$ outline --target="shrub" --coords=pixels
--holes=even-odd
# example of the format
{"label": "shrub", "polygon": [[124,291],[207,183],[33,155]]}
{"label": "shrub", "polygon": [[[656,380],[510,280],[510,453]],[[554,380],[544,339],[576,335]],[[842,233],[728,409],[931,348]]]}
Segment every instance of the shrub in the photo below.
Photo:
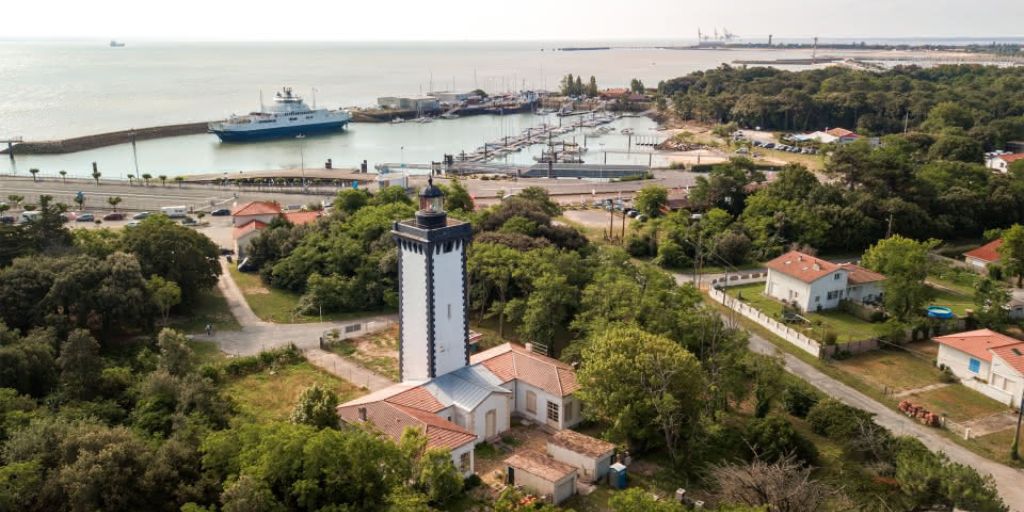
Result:
{"label": "shrub", "polygon": [[941,369],[941,373],[939,378],[940,382],[952,384],[958,382],[959,379],[957,378],[950,368],[943,365]]}
{"label": "shrub", "polygon": [[818,403],[818,399],[813,392],[801,385],[791,384],[784,389],[781,398],[781,403],[784,409],[790,414],[796,417],[805,418],[812,407]]}
{"label": "shrub", "polygon": [[828,398],[817,403],[811,407],[806,416],[807,421],[815,433],[833,439],[841,441],[852,438],[863,420],[872,421],[872,415],[866,412],[848,406],[834,399]]}
{"label": "shrub", "polygon": [[223,372],[227,375],[234,377],[239,377],[252,374],[274,366],[286,365],[298,363],[303,359],[302,353],[293,343],[289,345],[260,353],[256,355],[237,358],[231,360],[223,366]]}
{"label": "shrub", "polygon": [[475,488],[479,486],[482,482],[481,478],[475,473],[472,473],[469,477],[465,478],[463,485],[464,489],[468,491]]}
{"label": "shrub", "polygon": [[787,420],[778,416],[769,416],[764,418],[754,419],[748,424],[745,439],[755,456],[766,462],[775,462],[788,456],[792,455],[805,462],[812,463],[817,457],[817,452],[813,444],[798,434]]}
{"label": "shrub", "polygon": [[830,329],[824,332],[823,336],[823,340],[822,340],[825,345],[835,345],[837,342],[838,336],[836,332]]}

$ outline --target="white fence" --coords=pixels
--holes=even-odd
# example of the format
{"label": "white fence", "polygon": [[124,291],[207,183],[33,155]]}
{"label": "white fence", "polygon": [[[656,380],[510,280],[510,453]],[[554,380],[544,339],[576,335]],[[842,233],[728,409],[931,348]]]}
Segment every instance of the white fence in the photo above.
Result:
{"label": "white fence", "polygon": [[817,357],[821,357],[821,345],[816,341],[804,335],[795,329],[775,320],[761,311],[727,295],[723,290],[713,288],[708,292],[711,298],[750,319],[797,347]]}
{"label": "white fence", "polygon": [[767,280],[768,270],[752,270],[748,271],[731,273],[712,279],[710,283],[710,288],[738,286],[758,282],[764,282]]}

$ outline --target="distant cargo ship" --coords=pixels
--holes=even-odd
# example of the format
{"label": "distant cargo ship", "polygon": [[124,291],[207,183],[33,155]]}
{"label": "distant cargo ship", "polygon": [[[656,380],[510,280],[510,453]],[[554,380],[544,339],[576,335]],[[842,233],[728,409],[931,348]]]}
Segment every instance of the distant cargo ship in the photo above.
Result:
{"label": "distant cargo ship", "polygon": [[290,137],[335,131],[344,129],[351,120],[350,112],[341,110],[316,109],[314,100],[314,108],[310,109],[301,98],[293,93],[291,88],[286,87],[274,95],[274,104],[257,112],[242,116],[232,116],[226,120],[209,124],[209,132],[216,134],[221,140],[227,142],[244,141]]}

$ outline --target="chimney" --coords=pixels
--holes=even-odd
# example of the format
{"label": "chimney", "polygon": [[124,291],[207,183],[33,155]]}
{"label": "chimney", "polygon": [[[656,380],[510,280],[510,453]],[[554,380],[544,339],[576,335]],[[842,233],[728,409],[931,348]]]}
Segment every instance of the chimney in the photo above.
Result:
{"label": "chimney", "polygon": [[821,269],[820,265],[818,263],[814,263],[812,266],[815,271],[820,271]]}
{"label": "chimney", "polygon": [[364,407],[359,407],[358,410],[358,417],[360,421],[365,422],[367,421],[367,409]]}

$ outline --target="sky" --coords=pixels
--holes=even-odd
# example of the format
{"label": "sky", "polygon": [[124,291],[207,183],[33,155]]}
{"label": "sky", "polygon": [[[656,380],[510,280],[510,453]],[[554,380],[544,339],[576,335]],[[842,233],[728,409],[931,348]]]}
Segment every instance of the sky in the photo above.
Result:
{"label": "sky", "polygon": [[376,1],[354,0],[173,0],[30,0],[6,2],[0,13],[0,38],[240,41],[331,41],[592,40],[597,41],[671,39],[694,39],[698,28],[708,29],[726,27],[746,41],[759,40],[772,33],[778,38],[987,37],[1024,37],[1020,22],[1024,17],[1024,0],[679,0],[380,0]]}

